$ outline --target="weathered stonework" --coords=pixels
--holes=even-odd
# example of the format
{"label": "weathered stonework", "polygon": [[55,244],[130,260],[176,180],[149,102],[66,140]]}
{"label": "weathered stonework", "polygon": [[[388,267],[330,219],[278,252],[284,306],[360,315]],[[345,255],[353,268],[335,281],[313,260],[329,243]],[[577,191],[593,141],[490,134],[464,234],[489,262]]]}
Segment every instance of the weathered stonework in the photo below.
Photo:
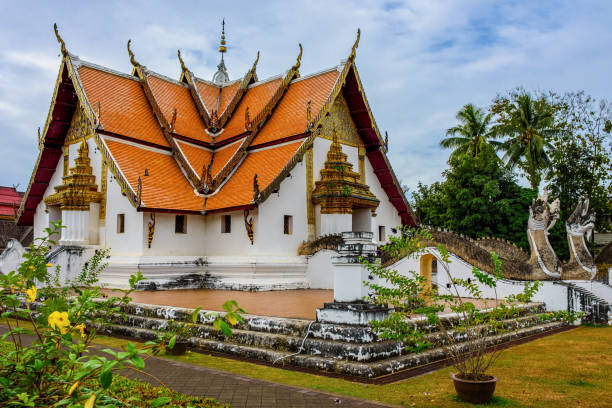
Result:
{"label": "weathered stonework", "polygon": [[[197,335],[189,339],[191,346],[207,350],[262,360],[280,365],[290,365],[351,375],[372,378],[449,357],[443,346],[447,343],[447,338],[431,326],[432,332],[426,336],[436,347],[419,354],[407,353],[401,343],[379,340],[368,326],[355,326],[260,316],[245,315],[245,323],[234,329],[234,335],[229,339],[211,326],[211,317],[206,317],[207,311],[200,311],[196,325]],[[145,339],[154,339],[158,330],[163,330],[169,319],[190,321],[192,309],[131,303],[123,308],[127,316],[125,321],[117,314],[112,326],[100,329],[114,334]],[[545,310],[543,304],[527,304],[518,307],[517,316],[502,322],[508,331],[501,335],[491,334],[487,342],[491,345],[564,326],[562,322],[544,321],[542,317]],[[464,334],[451,330],[459,317],[455,313],[441,316],[443,322],[450,330],[450,335],[460,342]],[[413,318],[410,322],[425,329],[429,328],[426,318]],[[302,345],[302,351],[295,355]]]}

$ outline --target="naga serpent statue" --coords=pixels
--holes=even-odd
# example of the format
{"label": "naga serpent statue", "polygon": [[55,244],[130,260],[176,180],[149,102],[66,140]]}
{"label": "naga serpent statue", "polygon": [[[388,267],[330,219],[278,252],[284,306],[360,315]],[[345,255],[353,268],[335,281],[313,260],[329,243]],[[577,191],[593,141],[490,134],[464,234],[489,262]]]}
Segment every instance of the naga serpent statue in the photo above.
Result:
{"label": "naga serpent statue", "polygon": [[547,192],[545,188],[543,192],[537,199],[533,200],[529,210],[528,228],[527,232],[531,251],[531,256],[527,263],[531,265],[533,273],[539,275],[532,278],[539,279],[561,278],[561,264],[548,239],[549,230],[554,226],[559,217],[560,205],[558,198],[549,205]]}
{"label": "naga serpent statue", "polygon": [[595,277],[597,269],[593,258],[586,245],[585,236],[589,239],[594,227],[595,221],[595,212],[589,209],[589,198],[579,201],[574,211],[566,222],[567,239],[570,252],[570,261],[563,265],[562,279],[582,279],[591,280]]}

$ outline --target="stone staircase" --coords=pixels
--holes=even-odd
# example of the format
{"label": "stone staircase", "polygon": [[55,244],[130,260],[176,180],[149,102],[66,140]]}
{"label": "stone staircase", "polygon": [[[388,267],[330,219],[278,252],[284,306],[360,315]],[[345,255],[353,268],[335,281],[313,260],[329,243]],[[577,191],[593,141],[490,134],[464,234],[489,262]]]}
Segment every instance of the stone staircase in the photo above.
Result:
{"label": "stone staircase", "polygon": [[[189,339],[191,346],[207,351],[217,352],[245,358],[260,360],[280,366],[289,365],[346,375],[373,378],[437,361],[448,357],[444,344],[447,340],[441,333],[434,331],[427,335],[434,347],[418,354],[406,352],[400,343],[389,341],[379,341],[368,326],[360,326],[320,323],[315,321],[246,315],[244,324],[234,330],[233,336],[228,339],[212,327],[211,319],[206,317],[206,311],[201,311],[196,325],[197,335]],[[99,329],[107,333],[141,339],[155,339],[158,329],[163,329],[169,319],[190,321],[192,309],[132,303],[124,307],[125,319],[117,314],[111,326]],[[493,345],[562,328],[566,323],[550,320],[542,303],[520,305],[515,316],[504,321],[507,332],[497,335],[492,333],[487,339],[488,344]],[[457,317],[454,313],[441,317],[449,327]],[[423,326],[428,323],[422,318],[413,318],[412,324]],[[463,335],[450,331],[460,342]]]}
{"label": "stone staircase", "polygon": [[[571,311],[577,311],[586,313],[582,321],[598,324],[612,324],[612,306],[609,301],[598,296],[591,291],[570,281],[563,281],[558,283],[568,288],[568,309]],[[606,285],[599,282],[590,283],[604,286]]]}

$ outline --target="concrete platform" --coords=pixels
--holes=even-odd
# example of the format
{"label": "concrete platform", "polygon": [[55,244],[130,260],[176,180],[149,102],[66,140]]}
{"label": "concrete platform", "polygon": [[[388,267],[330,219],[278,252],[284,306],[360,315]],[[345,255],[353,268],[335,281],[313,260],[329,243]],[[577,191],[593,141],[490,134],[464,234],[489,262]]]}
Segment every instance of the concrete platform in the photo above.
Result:
{"label": "concrete platform", "polygon": [[[177,290],[155,291],[136,291],[131,294],[133,302],[149,304],[189,308],[196,308],[200,306],[205,310],[211,310],[222,311],[222,304],[228,300],[234,300],[250,314],[254,315],[315,320],[316,316],[316,309],[323,307],[324,303],[333,301],[333,290],[301,289],[278,291],[252,292],[225,290],[203,289],[179,289]],[[105,293],[111,294],[113,290],[109,289]]]}

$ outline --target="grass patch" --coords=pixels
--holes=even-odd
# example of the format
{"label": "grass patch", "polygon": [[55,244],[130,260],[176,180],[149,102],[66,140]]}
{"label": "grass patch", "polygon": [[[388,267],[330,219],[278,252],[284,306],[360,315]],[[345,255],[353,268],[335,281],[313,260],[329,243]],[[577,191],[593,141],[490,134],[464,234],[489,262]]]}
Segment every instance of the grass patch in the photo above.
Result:
{"label": "grass patch", "polygon": [[179,393],[167,388],[153,386],[147,383],[132,380],[118,376],[114,376],[110,389],[113,395],[130,407],[145,408],[151,407],[151,401],[167,401],[159,406],[165,408],[225,408],[230,405],[221,404],[213,399],[205,399],[189,396]]}

